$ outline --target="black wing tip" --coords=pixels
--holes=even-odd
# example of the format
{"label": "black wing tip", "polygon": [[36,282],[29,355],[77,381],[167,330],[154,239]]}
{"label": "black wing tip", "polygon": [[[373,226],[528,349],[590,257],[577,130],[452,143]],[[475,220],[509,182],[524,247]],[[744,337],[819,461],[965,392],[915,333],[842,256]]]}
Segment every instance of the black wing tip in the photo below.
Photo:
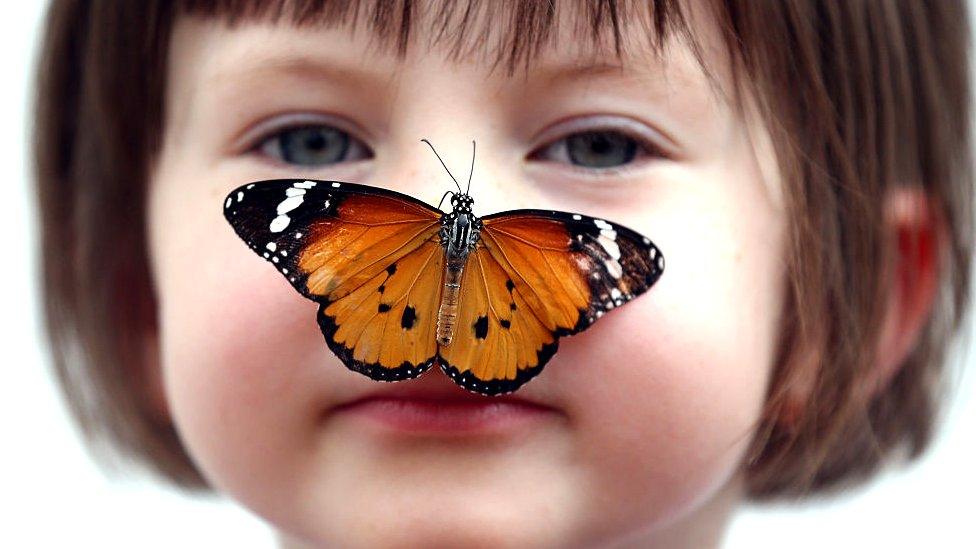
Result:
{"label": "black wing tip", "polygon": [[399,366],[391,368],[375,363],[367,363],[353,358],[352,350],[334,341],[334,335],[338,327],[333,318],[323,313],[328,304],[322,303],[317,315],[319,325],[328,346],[347,368],[353,371],[367,376],[376,381],[393,382],[417,378],[429,370],[436,360],[436,355],[419,364],[415,364],[405,361]]}

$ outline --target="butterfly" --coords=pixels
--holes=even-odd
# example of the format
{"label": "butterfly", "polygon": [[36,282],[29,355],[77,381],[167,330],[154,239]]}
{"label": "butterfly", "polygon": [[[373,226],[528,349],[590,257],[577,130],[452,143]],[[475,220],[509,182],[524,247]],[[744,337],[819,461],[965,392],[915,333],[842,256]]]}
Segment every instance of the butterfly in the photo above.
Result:
{"label": "butterfly", "polygon": [[418,377],[437,364],[458,386],[487,396],[513,392],[539,374],[556,351],[561,337],[583,332],[607,312],[646,292],[664,272],[664,256],[649,238],[616,223],[579,214],[537,209],[512,210],[477,218],[472,211],[473,197],[459,185],[434,149],[434,153],[459,189],[447,192],[453,211],[445,212],[407,195],[376,187],[337,181],[282,179],[248,183],[232,191],[223,202],[223,213],[239,237],[255,252],[271,263],[301,295],[319,304],[317,320],[328,346],[348,368],[378,381],[398,381]]}

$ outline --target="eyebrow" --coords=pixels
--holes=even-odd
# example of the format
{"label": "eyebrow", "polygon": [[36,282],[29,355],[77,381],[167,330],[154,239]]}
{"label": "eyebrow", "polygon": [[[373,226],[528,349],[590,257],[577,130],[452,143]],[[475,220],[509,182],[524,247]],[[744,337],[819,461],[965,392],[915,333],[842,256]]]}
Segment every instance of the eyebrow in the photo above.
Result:
{"label": "eyebrow", "polygon": [[252,79],[260,80],[268,77],[289,74],[317,80],[338,81],[355,86],[376,86],[388,81],[393,73],[379,71],[362,66],[345,63],[337,59],[325,59],[304,54],[289,54],[280,55],[261,55],[248,58],[239,63],[233,63],[230,68],[216,71],[208,77],[215,84],[235,80],[235,87],[242,80],[246,81]]}
{"label": "eyebrow", "polygon": [[543,66],[533,71],[533,76],[549,84],[558,84],[569,81],[607,76],[620,76],[625,74],[626,66],[621,63],[616,63],[598,61],[584,64],[577,63],[561,64],[549,66]]}

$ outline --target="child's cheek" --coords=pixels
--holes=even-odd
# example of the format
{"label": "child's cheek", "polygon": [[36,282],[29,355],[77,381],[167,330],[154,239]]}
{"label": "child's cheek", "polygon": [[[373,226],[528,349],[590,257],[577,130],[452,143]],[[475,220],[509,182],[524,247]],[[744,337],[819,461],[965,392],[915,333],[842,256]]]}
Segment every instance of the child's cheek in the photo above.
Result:
{"label": "child's cheek", "polygon": [[[163,369],[168,398],[178,428],[196,462],[211,481],[226,489],[237,483],[224,484],[224,476],[248,468],[287,467],[288,454],[281,451],[294,446],[314,419],[310,414],[313,395],[309,389],[322,383],[302,377],[318,370],[299,366],[312,360],[329,361],[322,348],[306,344],[314,340],[314,305],[299,298],[274,272],[263,271],[260,260],[254,268],[228,260],[222,262],[231,278],[203,277],[199,271],[174,269],[161,285]],[[177,264],[188,258],[170,258]],[[255,486],[261,490],[274,488]]]}
{"label": "child's cheek", "polygon": [[[571,382],[581,397],[572,402],[584,462],[592,465],[592,491],[620,501],[642,502],[638,505],[594,508],[594,517],[612,508],[621,513],[618,524],[647,524],[650,517],[665,524],[710,496],[737,471],[757,425],[775,353],[785,276],[782,260],[782,218],[768,211],[761,197],[745,195],[735,199],[722,195],[667,198],[651,231],[668,259],[666,272],[649,294],[609,314],[588,332],[566,341],[547,372],[555,382]],[[745,205],[735,208],[737,199]]]}
{"label": "child's cheek", "polygon": [[295,513],[296,497],[283,491],[283,487],[273,472],[301,471],[308,453],[300,450],[310,446],[329,392],[349,392],[347,385],[370,381],[343,368],[326,346],[315,321],[316,305],[298,295],[278,273],[253,253],[235,236],[220,214],[220,197],[207,197],[181,176],[158,180],[151,202],[151,247],[160,318],[160,340],[166,397],[184,445],[204,475],[220,490],[254,506],[266,506],[271,513]]}

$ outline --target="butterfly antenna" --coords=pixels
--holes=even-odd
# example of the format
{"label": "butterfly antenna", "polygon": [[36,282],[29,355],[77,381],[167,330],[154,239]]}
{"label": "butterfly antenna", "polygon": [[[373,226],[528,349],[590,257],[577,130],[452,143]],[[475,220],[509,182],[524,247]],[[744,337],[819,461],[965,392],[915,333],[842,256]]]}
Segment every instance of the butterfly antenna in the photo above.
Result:
{"label": "butterfly antenna", "polygon": [[469,171],[469,180],[467,185],[467,189],[464,194],[469,194],[471,182],[473,174],[474,160],[475,162],[476,145],[474,139],[472,142],[472,156],[471,167]]}
{"label": "butterfly antenna", "polygon": [[426,139],[421,139],[421,141],[425,143],[429,146],[444,168],[455,183],[459,191],[461,191],[461,187],[457,181],[451,173],[444,162],[436,151],[431,143]]}
{"label": "butterfly antenna", "polygon": [[454,194],[453,191],[447,190],[444,194],[438,204],[437,208],[440,209],[442,204],[443,204],[444,199],[448,196]]}

